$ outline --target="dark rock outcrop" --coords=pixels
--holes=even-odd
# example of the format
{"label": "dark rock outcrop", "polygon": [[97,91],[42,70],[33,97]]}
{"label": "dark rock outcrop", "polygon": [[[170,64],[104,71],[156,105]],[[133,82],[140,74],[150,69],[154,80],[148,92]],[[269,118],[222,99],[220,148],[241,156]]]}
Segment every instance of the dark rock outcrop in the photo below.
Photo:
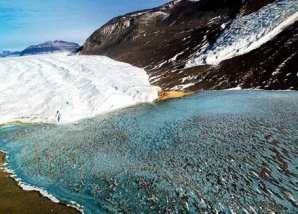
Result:
{"label": "dark rock outcrop", "polygon": [[202,65],[186,68],[186,63],[192,55],[205,48],[206,44],[214,44],[224,30],[236,17],[248,15],[275,1],[265,0],[261,1],[255,0],[202,0],[198,1],[184,0],[177,0],[153,9],[127,14],[113,19],[90,36],[80,50],[80,54],[95,55],[105,55],[117,60],[127,62],[136,66],[145,68],[150,77],[151,82],[165,89],[175,88],[188,84],[188,79],[192,80],[187,88],[191,90],[206,89],[222,89],[240,86],[244,88],[287,89],[298,89],[297,78],[297,66],[294,62],[297,58],[298,41],[297,32],[297,22],[272,40],[264,44],[260,47],[246,54],[223,61],[218,66]]}

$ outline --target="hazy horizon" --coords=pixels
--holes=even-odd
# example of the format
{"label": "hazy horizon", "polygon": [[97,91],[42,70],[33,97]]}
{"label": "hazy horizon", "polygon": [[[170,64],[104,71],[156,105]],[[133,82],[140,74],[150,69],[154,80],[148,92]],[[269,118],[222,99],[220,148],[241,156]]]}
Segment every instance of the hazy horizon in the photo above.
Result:
{"label": "hazy horizon", "polygon": [[169,0],[126,0],[120,2],[116,0],[105,1],[103,0],[84,0],[86,1],[75,0],[71,1],[67,0],[56,0],[48,1],[26,0],[21,1],[17,0],[0,0],[0,18],[1,22],[0,29],[0,51],[7,51],[5,50],[16,51],[21,50],[29,46],[49,41],[58,40],[62,40],[71,42],[75,42],[81,45],[93,32],[112,18],[130,12],[155,7],[167,2]]}

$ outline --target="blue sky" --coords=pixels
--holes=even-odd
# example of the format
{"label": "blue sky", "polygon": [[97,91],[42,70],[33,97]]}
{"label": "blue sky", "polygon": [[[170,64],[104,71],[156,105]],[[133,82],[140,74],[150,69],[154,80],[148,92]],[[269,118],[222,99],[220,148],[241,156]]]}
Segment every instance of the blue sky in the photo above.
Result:
{"label": "blue sky", "polygon": [[20,50],[30,45],[58,39],[60,40],[73,41],[82,44],[92,32],[108,21],[113,17],[134,11],[158,6],[170,0],[0,0],[0,50]]}

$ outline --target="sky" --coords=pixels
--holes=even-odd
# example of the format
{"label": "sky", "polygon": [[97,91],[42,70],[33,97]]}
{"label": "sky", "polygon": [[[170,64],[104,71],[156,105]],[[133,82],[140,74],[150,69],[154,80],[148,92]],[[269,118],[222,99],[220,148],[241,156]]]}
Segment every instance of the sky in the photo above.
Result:
{"label": "sky", "polygon": [[42,43],[47,41],[58,40],[62,40],[76,42],[81,45],[93,32],[112,18],[119,15],[138,10],[155,7],[170,1],[168,0],[0,0],[0,51],[7,50],[21,50],[31,45]]}

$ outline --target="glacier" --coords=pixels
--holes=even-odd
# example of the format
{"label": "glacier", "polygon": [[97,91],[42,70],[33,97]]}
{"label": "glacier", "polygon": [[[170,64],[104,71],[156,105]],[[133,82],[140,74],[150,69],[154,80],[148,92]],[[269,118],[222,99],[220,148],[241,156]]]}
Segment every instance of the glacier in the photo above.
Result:
{"label": "glacier", "polygon": [[144,70],[125,63],[115,61],[107,57],[101,56],[69,56],[65,54],[57,54],[30,56],[0,59],[0,124],[16,122],[29,123],[69,123],[110,111],[139,103],[148,102],[152,102],[158,98],[159,87],[150,85],[147,74]]}
{"label": "glacier", "polygon": [[229,27],[225,28],[215,43],[208,46],[207,45],[205,50],[195,53],[188,61],[185,66],[187,68],[207,64],[214,65],[218,64],[222,61],[232,58],[236,56],[242,55],[260,47],[263,44],[267,42],[276,36],[288,27],[298,20],[298,0],[279,0],[264,7],[258,11],[245,16],[239,16],[230,23]]}

